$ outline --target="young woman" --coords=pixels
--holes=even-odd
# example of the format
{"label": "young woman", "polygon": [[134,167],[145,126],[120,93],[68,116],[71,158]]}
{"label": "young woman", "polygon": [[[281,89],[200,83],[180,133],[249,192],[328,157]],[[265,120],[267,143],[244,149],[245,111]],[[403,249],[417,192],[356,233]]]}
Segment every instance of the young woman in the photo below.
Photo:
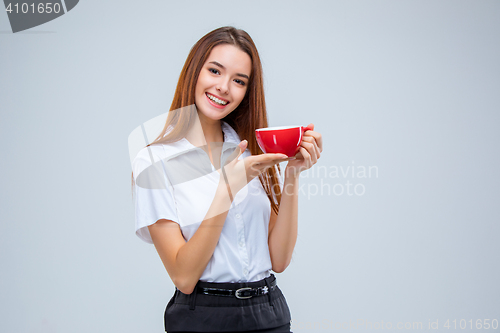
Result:
{"label": "young woman", "polygon": [[[135,182],[136,234],[144,240],[153,243],[177,290],[165,309],[165,330],[170,332],[290,332],[290,314],[286,301],[271,271],[282,273],[290,263],[297,236],[297,218],[299,174],[316,163],[322,150],[322,138],[311,123],[303,138],[299,152],[292,160],[281,154],[263,154],[255,139],[254,129],[268,126],[265,104],[261,62],[256,48],[248,33],[231,27],[222,27],[203,36],[193,47],[182,70],[165,127],[155,141],[139,152],[133,163],[133,174]],[[279,162],[289,160],[282,181],[279,173]]]}

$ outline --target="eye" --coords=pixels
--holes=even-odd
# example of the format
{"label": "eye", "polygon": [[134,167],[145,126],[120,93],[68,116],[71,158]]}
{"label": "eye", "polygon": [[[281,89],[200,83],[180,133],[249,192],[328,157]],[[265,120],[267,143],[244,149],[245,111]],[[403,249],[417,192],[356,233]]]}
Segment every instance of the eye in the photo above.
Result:
{"label": "eye", "polygon": [[218,75],[216,74],[220,74],[220,73],[217,69],[213,68],[209,68],[209,71],[212,73]]}
{"label": "eye", "polygon": [[236,82],[236,83],[241,85],[244,86],[247,84],[243,81],[238,79],[235,79],[234,82]]}

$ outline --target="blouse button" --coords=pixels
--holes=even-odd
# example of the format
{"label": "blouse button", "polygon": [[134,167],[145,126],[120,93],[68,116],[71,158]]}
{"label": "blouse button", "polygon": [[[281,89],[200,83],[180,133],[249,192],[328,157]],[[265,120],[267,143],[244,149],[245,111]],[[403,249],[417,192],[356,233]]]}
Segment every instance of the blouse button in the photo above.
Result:
{"label": "blouse button", "polygon": [[238,213],[234,216],[238,219],[242,218],[240,217],[242,216]]}
{"label": "blouse button", "polygon": [[248,269],[245,268],[243,271],[244,275],[247,275],[248,273]]}

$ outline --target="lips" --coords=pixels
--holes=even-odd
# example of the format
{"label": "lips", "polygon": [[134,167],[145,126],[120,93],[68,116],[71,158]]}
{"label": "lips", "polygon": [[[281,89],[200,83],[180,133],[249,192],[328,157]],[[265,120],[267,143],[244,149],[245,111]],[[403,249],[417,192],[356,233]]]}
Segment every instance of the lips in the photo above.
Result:
{"label": "lips", "polygon": [[229,104],[229,101],[222,98],[218,96],[206,92],[205,94],[209,102],[214,106],[218,108],[223,108]]}

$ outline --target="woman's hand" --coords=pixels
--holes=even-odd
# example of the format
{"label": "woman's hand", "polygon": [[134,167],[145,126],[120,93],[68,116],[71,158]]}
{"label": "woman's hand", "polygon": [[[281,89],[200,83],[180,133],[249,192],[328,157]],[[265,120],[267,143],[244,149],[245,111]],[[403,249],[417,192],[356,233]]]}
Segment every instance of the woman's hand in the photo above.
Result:
{"label": "woman's hand", "polygon": [[247,146],[248,142],[244,140],[238,144],[240,149],[237,156],[229,161],[230,162],[223,166],[221,172],[224,180],[230,189],[233,196],[249,182],[271,167],[278,163],[286,160],[288,156],[284,154],[262,154],[249,156],[241,160],[238,159],[245,150]]}
{"label": "woman's hand", "polygon": [[289,161],[285,170],[285,176],[289,176],[298,177],[301,172],[310,168],[315,164],[320,157],[323,147],[322,137],[320,133],[314,131],[314,124],[312,123],[307,126],[310,130],[305,131],[302,139],[299,151],[293,158]]}

